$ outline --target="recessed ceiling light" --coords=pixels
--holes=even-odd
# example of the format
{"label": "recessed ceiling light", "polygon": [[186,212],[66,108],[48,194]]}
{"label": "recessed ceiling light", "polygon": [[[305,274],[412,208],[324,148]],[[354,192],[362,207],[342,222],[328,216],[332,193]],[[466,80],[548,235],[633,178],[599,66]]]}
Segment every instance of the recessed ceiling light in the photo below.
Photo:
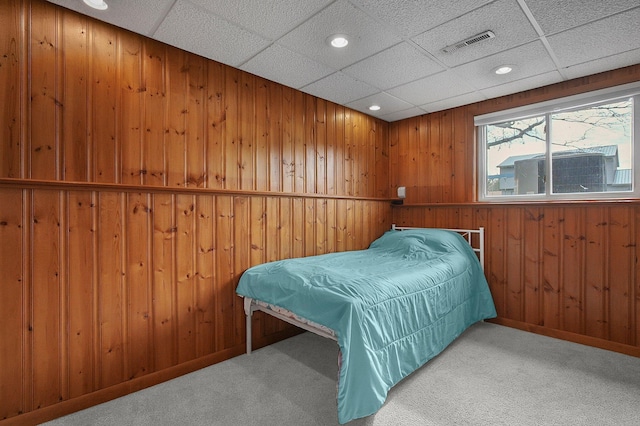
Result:
{"label": "recessed ceiling light", "polygon": [[495,69],[494,70],[495,74],[502,75],[510,73],[513,69],[512,66],[507,65],[503,65],[499,67],[498,67]]}
{"label": "recessed ceiling light", "polygon": [[95,9],[102,10],[106,10],[109,6],[102,0],[83,0],[85,4]]}
{"label": "recessed ceiling light", "polygon": [[378,105],[371,105],[369,108],[369,110],[373,111],[377,111],[381,109],[382,108]]}
{"label": "recessed ceiling light", "polygon": [[348,45],[348,40],[346,35],[340,34],[335,34],[327,38],[327,42],[332,46],[338,48],[343,48]]}

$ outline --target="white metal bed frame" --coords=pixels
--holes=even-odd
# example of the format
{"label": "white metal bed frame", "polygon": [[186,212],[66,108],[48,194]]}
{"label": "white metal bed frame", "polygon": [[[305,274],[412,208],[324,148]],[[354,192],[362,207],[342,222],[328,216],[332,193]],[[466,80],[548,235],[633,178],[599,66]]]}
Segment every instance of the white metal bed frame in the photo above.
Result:
{"label": "white metal bed frame", "polygon": [[[292,313],[283,309],[279,308],[280,312],[271,307],[266,303],[255,300],[251,298],[244,297],[244,309],[246,316],[246,353],[250,354],[252,350],[252,314],[256,311],[261,311],[286,322],[321,336],[327,338],[337,341],[335,334],[331,330],[310,321],[304,321]],[[484,233],[484,226],[477,229],[466,229],[438,228],[458,233],[463,236],[467,242],[477,254],[483,271],[484,271],[485,250]],[[424,229],[426,228],[397,226],[393,223],[392,228],[394,230]]]}

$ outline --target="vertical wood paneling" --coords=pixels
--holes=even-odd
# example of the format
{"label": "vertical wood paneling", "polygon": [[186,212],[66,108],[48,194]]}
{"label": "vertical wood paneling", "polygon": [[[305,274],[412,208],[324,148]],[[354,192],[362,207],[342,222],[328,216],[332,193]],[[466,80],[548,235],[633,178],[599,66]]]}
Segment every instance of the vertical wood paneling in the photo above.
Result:
{"label": "vertical wood paneling", "polygon": [[235,295],[232,293],[234,273],[233,269],[234,261],[234,237],[233,232],[234,220],[233,197],[217,197],[216,202],[216,257],[217,277],[214,297],[217,320],[215,324],[215,350],[219,351],[233,346],[234,338],[234,322],[233,307]]}
{"label": "vertical wood paneling", "polygon": [[[93,353],[94,329],[92,325],[94,316],[93,305],[95,286],[93,279],[93,264],[97,260],[93,258],[94,234],[93,211],[95,207],[92,202],[91,193],[85,192],[68,193],[67,207],[68,205],[67,218],[68,229],[67,238],[67,269],[69,301],[69,353],[68,362],[70,367],[69,378],[69,397],[73,398],[90,392],[95,389],[95,377],[93,369],[93,365],[95,354]],[[85,265],[77,268],[76,265]]]}
{"label": "vertical wood paneling", "polygon": [[121,33],[119,37],[120,55],[119,60],[120,82],[120,112],[118,116],[119,125],[117,130],[120,143],[121,183],[126,184],[139,185],[143,183],[143,161],[142,157],[144,136],[145,132],[142,110],[144,104],[145,90],[142,74],[143,56],[143,47],[140,39],[129,33]]}
{"label": "vertical wood paneling", "polygon": [[239,150],[237,163],[237,167],[239,171],[239,185],[235,189],[251,190],[255,190],[254,177],[254,171],[256,168],[255,160],[256,140],[255,128],[256,104],[255,98],[256,88],[256,76],[246,73],[239,73],[238,96],[239,105],[238,110],[238,116],[239,124],[237,141]]}
{"label": "vertical wood paneling", "polygon": [[0,420],[6,418],[15,416],[24,411],[22,401],[23,391],[22,387],[24,347],[22,339],[24,318],[23,305],[23,260],[27,258],[22,236],[25,225],[22,219],[22,210],[14,207],[22,204],[22,190],[7,190],[0,193],[0,241],[6,242],[10,240],[11,244],[0,244],[0,270],[2,271],[3,281],[0,287],[0,354]]}
{"label": "vertical wood paneling", "polygon": [[[71,12],[42,0],[25,0],[0,3],[0,87],[1,177],[60,181],[68,189],[31,189],[27,179],[23,189],[0,188],[0,249],[3,274],[0,278],[0,365],[0,420],[68,400],[87,401],[91,393],[108,387],[121,389],[140,378],[198,358],[229,355],[241,348],[245,337],[242,304],[234,292],[239,276],[248,266],[264,261],[365,247],[391,223],[391,209],[386,201],[327,199],[300,196],[226,195],[183,191],[183,187],[340,195],[387,196],[389,183],[387,123]],[[272,339],[292,327],[275,319],[256,315],[256,337]],[[75,181],[98,184],[95,190],[75,187]],[[144,187],[164,186],[164,192]]]}
{"label": "vertical wood paneling", "polygon": [[283,86],[282,91],[282,140],[281,144],[282,178],[282,184],[281,188],[283,192],[294,192],[295,172],[294,147],[294,124],[293,120],[294,114],[294,90]]}
{"label": "vertical wood paneling", "polygon": [[292,199],[292,209],[290,218],[291,222],[291,235],[292,239],[291,248],[291,253],[292,257],[301,257],[305,256],[305,224],[306,226],[305,218],[304,199],[296,197]]}
{"label": "vertical wood paneling", "polygon": [[144,43],[142,68],[143,72],[143,89],[145,94],[144,103],[144,135],[142,151],[142,164],[143,184],[165,186],[165,159],[164,146],[166,113],[165,100],[166,102],[165,87],[166,82],[165,75],[165,48],[162,44],[148,41]]}
{"label": "vertical wood paneling", "polygon": [[[453,137],[453,147],[451,153],[453,157],[451,161],[452,165],[449,171],[452,177],[452,195],[451,200],[455,202],[462,202],[466,200],[473,200],[475,197],[468,197],[467,193],[473,190],[473,185],[467,185],[470,180],[466,175],[471,171],[467,166],[467,153],[470,149],[473,150],[473,145],[466,143],[469,139],[466,133],[467,126],[460,126],[460,123],[465,123],[465,108],[456,108],[451,111],[452,117]],[[472,187],[470,190],[468,186]]]}
{"label": "vertical wood paneling", "polygon": [[225,104],[225,122],[223,144],[224,172],[224,189],[240,189],[240,156],[239,127],[241,126],[240,119],[240,109],[239,105],[242,92],[240,88],[240,71],[230,68],[225,68],[224,72],[225,78],[224,82]]}
{"label": "vertical wood paneling", "polygon": [[300,111],[301,113],[294,116],[292,121],[293,165],[293,175],[294,181],[293,192],[302,193],[306,190],[305,180],[306,176],[305,169],[306,151],[305,153],[306,139],[305,141],[306,133],[305,129],[306,115],[306,106],[305,97],[303,93],[295,91],[292,96],[293,107],[295,111]]}
{"label": "vertical wood paneling", "polygon": [[442,139],[441,130],[445,125],[445,120],[446,112],[441,112],[436,114],[430,122],[428,127],[424,131],[429,133],[429,143],[428,148],[425,153],[428,174],[427,181],[427,190],[428,188],[427,200],[431,202],[438,200],[443,199],[444,184],[443,183],[443,174],[440,170],[446,170],[443,166],[443,158],[445,158],[445,152],[442,148]]}
{"label": "vertical wood paneling", "polygon": [[177,49],[171,49],[167,56],[174,59],[167,62],[166,74],[168,89],[167,93],[168,125],[166,133],[164,167],[169,186],[186,186],[186,117],[188,113],[187,100],[188,95],[186,53]]}
{"label": "vertical wood paneling", "polygon": [[344,170],[344,187],[341,193],[347,195],[353,195],[353,183],[355,179],[353,164],[352,137],[353,126],[352,123],[352,115],[350,111],[345,108],[343,111],[344,123],[343,121],[344,131],[343,129],[344,138],[342,146],[343,160],[341,168]]}
{"label": "vertical wood paneling", "polygon": [[92,137],[94,181],[99,182],[119,182],[118,163],[114,161],[117,151],[117,141],[116,137],[117,115],[118,71],[118,47],[117,32],[110,26],[96,23],[97,28],[92,33],[90,50],[91,48],[92,68],[91,95],[93,99],[91,106]]}
{"label": "vertical wood paneling", "polygon": [[640,218],[635,205],[559,206],[488,206],[460,209],[455,206],[434,204],[429,206],[395,207],[392,221],[400,225],[447,227],[485,226],[487,261],[485,270],[500,319],[504,319],[528,329],[528,325],[541,326],[551,334],[558,332],[601,340],[603,347],[616,350],[621,348],[606,342],[637,347],[637,284],[634,279],[638,275],[636,237]]}
{"label": "vertical wood paneling", "polygon": [[30,46],[30,58],[31,72],[29,82],[30,114],[29,122],[34,124],[30,127],[31,136],[29,153],[30,159],[28,166],[30,172],[29,177],[37,179],[56,179],[58,175],[57,158],[58,147],[56,134],[58,106],[61,102],[57,99],[56,82],[58,69],[56,51],[58,51],[57,20],[48,18],[56,15],[56,11],[51,4],[43,2],[32,3]]}
{"label": "vertical wood paneling", "polygon": [[152,199],[153,223],[152,254],[153,275],[152,279],[153,305],[153,359],[154,369],[159,370],[174,365],[176,361],[177,344],[176,337],[176,319],[174,314],[175,294],[173,275],[174,259],[174,241],[177,230],[175,223],[174,213],[173,196],[169,194],[154,194]]}
{"label": "vertical wood paneling", "polygon": [[[629,203],[585,203],[520,205],[484,204],[473,210],[474,224],[486,226],[488,247],[487,272],[490,284],[501,318],[528,326],[543,328],[551,334],[556,332],[602,340],[604,346],[616,348],[615,344],[638,346],[639,288],[637,283],[640,272],[637,261],[638,209],[637,199]],[[448,203],[473,204],[476,200],[476,146],[473,114],[481,114],[601,88],[640,80],[640,64],[601,74],[596,77],[565,83],[388,124],[389,171],[389,190],[394,191],[397,186],[407,186],[406,204],[430,202],[431,206],[395,207],[392,221],[406,225],[431,224],[438,226],[460,226],[463,220]],[[428,175],[420,174],[419,166],[427,170]],[[438,187],[431,191],[422,190],[430,185]]]}
{"label": "vertical wood paneling", "polygon": [[4,123],[0,128],[0,137],[3,142],[0,149],[0,177],[17,178],[22,177],[20,172],[21,162],[21,129],[23,122],[21,115],[21,101],[23,97],[21,83],[21,77],[25,64],[25,60],[22,56],[22,48],[26,43],[21,32],[22,8],[19,1],[5,1],[0,3],[0,26],[3,30],[0,34],[0,80],[2,107],[0,111],[0,122]]}
{"label": "vertical wood paneling", "polygon": [[187,105],[185,111],[185,118],[187,181],[185,185],[193,187],[205,187],[206,181],[206,176],[205,165],[207,156],[205,140],[205,130],[207,126],[205,111],[206,104],[205,99],[206,80],[205,73],[206,63],[204,59],[198,56],[192,55],[187,55],[186,73],[188,94]]}
{"label": "vertical wood paneling", "polygon": [[30,328],[33,362],[33,405],[35,409],[48,406],[60,400],[63,390],[61,386],[61,340],[62,326],[60,322],[61,317],[60,236],[60,198],[56,191],[34,192],[32,196],[32,236],[34,243],[31,248],[31,270],[32,286],[30,295],[32,307]]}
{"label": "vertical wood paneling", "polygon": [[374,170],[376,175],[375,183],[375,187],[378,191],[376,195],[382,197],[396,197],[396,190],[391,190],[393,187],[390,177],[389,156],[389,145],[390,135],[388,131],[388,127],[380,125],[380,123],[376,123],[376,142],[375,149],[376,153]]}
{"label": "vertical wood paneling", "polygon": [[209,62],[207,65],[207,112],[205,152],[207,183],[207,187],[215,189],[221,189],[225,187],[225,177],[224,148],[225,142],[224,138],[226,123],[226,112],[224,96],[225,90],[225,67],[220,63]]}
{"label": "vertical wood paneling", "polygon": [[488,236],[487,246],[488,250],[488,276],[495,305],[499,316],[505,316],[507,313],[507,303],[509,299],[507,298],[506,273],[507,260],[505,257],[505,243],[506,239],[505,224],[505,219],[506,211],[502,210],[492,211],[489,216],[487,225],[492,231]]}
{"label": "vertical wood paneling", "polygon": [[541,240],[540,236],[541,232],[540,225],[544,216],[541,209],[533,207],[528,208],[523,208],[523,226],[522,231],[523,267],[523,291],[524,309],[522,321],[532,324],[541,325],[541,317],[540,313],[543,306],[541,302],[542,289],[541,284]]}
{"label": "vertical wood paneling", "polygon": [[197,315],[196,319],[197,333],[197,356],[200,357],[206,354],[214,353],[216,313],[214,309],[216,273],[215,253],[216,249],[215,234],[216,236],[215,201],[213,197],[202,195],[196,197],[197,214],[196,221],[196,241],[197,245],[196,264],[197,277],[196,286],[196,307]]}
{"label": "vertical wood paneling", "polygon": [[125,377],[124,363],[125,351],[123,346],[125,333],[124,328],[126,301],[122,283],[124,271],[121,263],[123,234],[122,233],[121,200],[120,195],[116,193],[102,193],[98,198],[99,220],[97,227],[97,235],[99,279],[98,291],[99,307],[100,355],[101,359],[100,386],[105,387],[121,382]]}
{"label": "vertical wood paneling", "polygon": [[196,338],[195,279],[196,275],[195,264],[196,255],[195,251],[196,209],[195,198],[191,195],[176,195],[176,253],[175,257],[176,269],[176,308],[177,314],[178,364],[196,358]]}
{"label": "vertical wood paneling", "polygon": [[316,136],[317,121],[316,118],[316,99],[305,96],[305,113],[303,127],[305,131],[302,148],[305,154],[304,163],[304,179],[305,183],[303,192],[308,193],[317,193],[317,189],[316,175],[317,167],[316,163],[317,159]]}
{"label": "vertical wood paneling", "polygon": [[560,328],[560,323],[559,315],[560,309],[560,294],[561,290],[560,273],[562,261],[561,242],[561,230],[562,210],[559,208],[551,208],[546,210],[544,218],[543,243],[543,288],[544,294],[543,303],[545,307],[543,319],[543,325],[550,328]]}
{"label": "vertical wood paneling", "polygon": [[238,271],[244,271],[250,266],[251,252],[251,239],[250,235],[251,225],[251,199],[247,197],[235,196],[232,201],[233,215],[233,225],[232,229],[234,246],[233,255],[232,271],[230,277],[229,285],[224,289],[225,297],[228,298],[229,313],[230,319],[233,325],[229,334],[229,348],[237,345],[244,341],[244,329],[239,325],[243,324],[244,317],[239,315],[240,299],[235,292],[240,274]]}
{"label": "vertical wood paneling", "polygon": [[326,147],[327,141],[327,104],[328,102],[321,99],[316,99],[316,146],[315,167],[314,169],[316,174],[315,179],[316,185],[315,192],[319,194],[327,194],[327,151]]}
{"label": "vertical wood paneling", "polygon": [[[636,262],[634,234],[633,226],[629,221],[629,210],[625,207],[611,207],[609,214],[610,249],[611,253],[608,272],[609,276],[608,282],[609,308],[609,338],[616,342],[631,344],[631,323],[633,316],[630,310],[632,289],[635,276],[632,272]],[[635,323],[634,328],[639,326]]]}
{"label": "vertical wood paneling", "polygon": [[608,258],[603,251],[607,245],[605,240],[609,224],[606,217],[607,208],[596,207],[587,210],[585,218],[585,234],[586,242],[584,266],[585,281],[584,286],[585,333],[591,336],[604,339],[608,338],[607,325],[607,320],[605,308],[605,291],[608,286],[607,282],[609,265]]}
{"label": "vertical wood paneling", "polygon": [[88,154],[88,147],[85,141],[88,134],[88,119],[87,115],[88,83],[88,34],[87,19],[75,14],[64,14],[61,19],[64,31],[61,37],[62,50],[64,54],[65,62],[63,71],[62,96],[60,101],[62,105],[62,118],[61,141],[62,169],[63,179],[74,181],[89,181]]}
{"label": "vertical wood paneling", "polygon": [[267,88],[268,104],[268,130],[269,172],[269,186],[267,190],[277,192],[282,191],[283,179],[285,168],[282,154],[283,128],[283,91],[282,86],[275,84],[268,84]]}
{"label": "vertical wood paneling", "polygon": [[522,228],[522,215],[520,209],[507,209],[505,220],[506,236],[505,258],[506,287],[505,302],[506,316],[519,320],[523,318],[524,305],[523,290],[522,286],[523,282],[523,263],[522,259],[523,255]]}
{"label": "vertical wood paneling", "polygon": [[356,238],[357,235],[360,230],[356,223],[356,213],[354,209],[354,205],[352,200],[345,200],[346,208],[346,221],[345,225],[346,227],[345,232],[346,246],[346,250],[353,250],[357,249]]}
{"label": "vertical wood paneling", "polygon": [[150,198],[149,194],[133,193],[128,194],[125,217],[127,232],[125,241],[126,259],[126,276],[128,329],[127,335],[132,343],[129,347],[129,370],[126,374],[128,378],[138,377],[147,374],[152,371],[151,347],[152,337],[151,319],[152,315],[150,276],[150,251],[149,238],[151,226],[151,209]]}
{"label": "vertical wood paneling", "polygon": [[561,313],[562,329],[577,333],[582,332],[583,294],[584,278],[582,264],[585,237],[582,231],[583,227],[582,209],[576,208],[565,208],[562,223],[562,262],[560,279],[562,284],[561,291]]}
{"label": "vertical wood paneling", "polygon": [[269,149],[274,138],[270,133],[269,125],[271,112],[269,105],[269,83],[265,80],[257,78],[255,90],[255,151],[254,162],[253,167],[255,171],[254,185],[256,190],[261,191],[266,191],[270,190],[270,173],[271,159]]}
{"label": "vertical wood paneling", "polygon": [[326,193],[332,195],[336,194],[336,180],[337,176],[336,157],[336,136],[337,132],[336,127],[337,121],[335,104],[327,103],[325,116],[326,118],[326,134],[327,138],[326,143]]}

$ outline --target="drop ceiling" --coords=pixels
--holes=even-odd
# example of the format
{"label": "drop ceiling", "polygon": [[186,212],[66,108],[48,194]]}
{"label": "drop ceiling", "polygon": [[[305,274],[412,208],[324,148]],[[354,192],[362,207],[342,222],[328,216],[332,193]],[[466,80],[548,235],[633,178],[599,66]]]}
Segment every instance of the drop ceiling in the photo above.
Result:
{"label": "drop ceiling", "polygon": [[[80,0],[48,0],[53,3],[185,50],[388,121],[393,121],[450,108],[613,69],[640,63],[640,0],[316,0],[106,0],[109,7],[104,11],[91,9]],[[491,30],[496,36],[446,54],[441,49],[486,31]],[[331,34],[346,34],[349,40],[347,47],[337,50],[325,41]],[[507,75],[497,75],[492,71],[505,63],[514,69]],[[381,105],[380,111],[369,111],[371,104]]]}

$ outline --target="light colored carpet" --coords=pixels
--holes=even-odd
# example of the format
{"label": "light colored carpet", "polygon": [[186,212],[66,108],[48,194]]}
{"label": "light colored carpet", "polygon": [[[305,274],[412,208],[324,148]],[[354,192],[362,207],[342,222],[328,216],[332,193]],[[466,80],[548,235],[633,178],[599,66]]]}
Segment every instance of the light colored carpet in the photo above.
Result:
{"label": "light colored carpet", "polygon": [[[640,358],[633,357],[529,333],[489,323],[478,323],[470,328],[441,354],[392,389],[385,404],[375,415],[350,422],[349,426],[418,425],[583,425],[606,426],[640,425]],[[336,392],[337,360],[337,343],[305,332],[295,337],[138,392],[47,423],[48,426],[69,425],[337,425]]]}

